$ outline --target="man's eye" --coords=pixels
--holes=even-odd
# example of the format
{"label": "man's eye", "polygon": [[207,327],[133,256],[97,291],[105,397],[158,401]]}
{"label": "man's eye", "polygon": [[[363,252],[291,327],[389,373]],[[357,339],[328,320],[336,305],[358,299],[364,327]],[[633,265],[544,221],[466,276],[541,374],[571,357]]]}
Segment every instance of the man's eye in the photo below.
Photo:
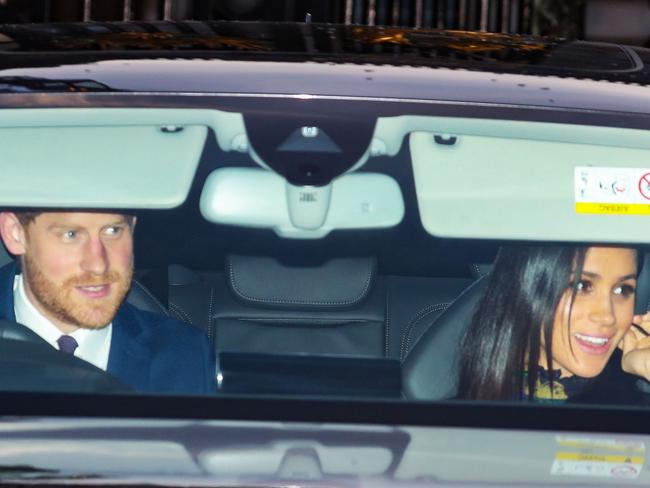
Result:
{"label": "man's eye", "polygon": [[617,286],[614,290],[614,294],[623,296],[624,297],[629,297],[633,295],[634,295],[635,291],[636,291],[635,286],[627,284]]}
{"label": "man's eye", "polygon": [[64,240],[72,240],[77,236],[77,232],[72,230],[68,230],[63,232],[62,236]]}
{"label": "man's eye", "polygon": [[123,228],[120,226],[110,226],[112,227],[107,227],[105,230],[106,234],[113,236],[119,235],[123,232]]}

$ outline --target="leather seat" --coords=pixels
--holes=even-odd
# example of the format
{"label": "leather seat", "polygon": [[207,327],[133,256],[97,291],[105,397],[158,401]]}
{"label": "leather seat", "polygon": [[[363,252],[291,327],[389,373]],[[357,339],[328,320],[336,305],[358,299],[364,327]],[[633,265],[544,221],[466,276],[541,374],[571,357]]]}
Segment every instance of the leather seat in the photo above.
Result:
{"label": "leather seat", "polygon": [[335,259],[321,265],[299,266],[288,266],[268,257],[229,256],[225,272],[228,294],[220,293],[220,302],[215,304],[214,319],[217,326],[214,331],[215,344],[219,350],[254,352],[329,354],[372,356],[383,356],[385,333],[384,329],[382,288],[377,279],[377,266],[374,259]]}
{"label": "leather seat", "polygon": [[483,277],[472,284],[433,322],[414,347],[403,363],[402,385],[404,395],[409,399],[439,400],[453,398],[458,394],[459,369],[459,348],[462,338],[470,323],[472,314],[481,296],[487,281],[487,277]]}
{"label": "leather seat", "polygon": [[468,278],[441,278],[388,276],[379,274],[376,261],[373,257],[342,258],[309,264],[293,258],[280,259],[273,257],[229,255],[222,272],[198,271],[175,265],[169,267],[169,309],[173,315],[205,330],[213,341],[217,352],[284,353],[328,354],[400,359],[404,358],[426,328],[472,280]]}
{"label": "leather seat", "polygon": [[385,351],[384,302],[384,283],[378,278],[376,261],[372,259],[336,259],[323,263],[307,265],[284,264],[270,257],[232,255],[227,258],[224,273],[198,274],[177,266],[170,270],[170,310],[191,323],[205,329],[214,342],[217,352],[334,354],[382,357]]}

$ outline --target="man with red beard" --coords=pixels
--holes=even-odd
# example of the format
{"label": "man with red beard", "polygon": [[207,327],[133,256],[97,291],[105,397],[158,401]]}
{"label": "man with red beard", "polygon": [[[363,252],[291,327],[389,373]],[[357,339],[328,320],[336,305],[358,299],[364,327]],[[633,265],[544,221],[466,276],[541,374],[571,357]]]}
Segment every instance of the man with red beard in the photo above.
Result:
{"label": "man with red beard", "polygon": [[83,359],[108,372],[137,391],[163,393],[208,393],[214,390],[215,361],[214,352],[205,333],[165,316],[142,311],[124,302],[130,286],[133,272],[133,233],[136,217],[122,214],[81,212],[46,212],[0,212],[0,234],[8,251],[19,259],[19,263],[12,263],[0,269],[0,318],[16,321],[30,328],[54,347]]}

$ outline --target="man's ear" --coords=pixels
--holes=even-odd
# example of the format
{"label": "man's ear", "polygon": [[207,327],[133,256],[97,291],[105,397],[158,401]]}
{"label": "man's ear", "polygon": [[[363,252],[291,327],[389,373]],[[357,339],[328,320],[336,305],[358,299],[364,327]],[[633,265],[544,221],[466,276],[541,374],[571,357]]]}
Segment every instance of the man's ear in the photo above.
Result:
{"label": "man's ear", "polygon": [[14,212],[0,212],[0,235],[8,251],[15,256],[23,255],[26,251],[26,237],[25,230],[16,216]]}

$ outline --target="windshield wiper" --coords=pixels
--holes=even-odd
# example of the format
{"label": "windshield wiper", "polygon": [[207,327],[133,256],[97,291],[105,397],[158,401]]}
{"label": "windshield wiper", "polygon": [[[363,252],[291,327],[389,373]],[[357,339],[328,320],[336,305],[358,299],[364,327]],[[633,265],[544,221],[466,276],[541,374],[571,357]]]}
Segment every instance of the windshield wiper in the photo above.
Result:
{"label": "windshield wiper", "polygon": [[96,474],[68,474],[56,469],[39,468],[31,465],[0,465],[0,483],[5,483],[12,480],[82,480],[99,479],[103,477]]}
{"label": "windshield wiper", "polygon": [[9,76],[7,77],[0,77],[0,93],[17,93],[40,92],[102,92],[117,91],[102,83],[89,79],[53,79],[25,76]]}
{"label": "windshield wiper", "polygon": [[0,480],[10,477],[21,477],[21,478],[25,475],[32,475],[53,474],[60,472],[57,470],[40,468],[28,465],[0,465]]}

